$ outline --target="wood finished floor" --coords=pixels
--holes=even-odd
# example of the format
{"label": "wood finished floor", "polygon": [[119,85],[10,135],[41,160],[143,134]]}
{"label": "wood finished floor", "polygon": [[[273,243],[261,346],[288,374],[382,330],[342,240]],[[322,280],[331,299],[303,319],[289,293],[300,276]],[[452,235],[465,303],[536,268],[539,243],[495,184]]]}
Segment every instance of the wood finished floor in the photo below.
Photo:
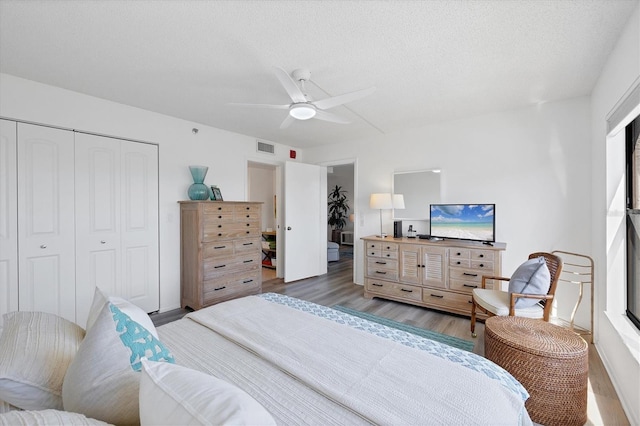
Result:
{"label": "wood finished floor", "polygon": [[[478,323],[476,330],[479,336],[475,339],[471,338],[469,328],[469,318],[442,313],[434,310],[381,299],[364,299],[363,294],[363,287],[353,283],[352,260],[346,256],[341,256],[341,261],[329,263],[328,274],[291,283],[285,284],[282,279],[273,279],[263,282],[263,292],[272,292],[284,294],[326,306],[341,305],[397,321],[475,342],[473,352],[484,356],[484,324]],[[598,354],[593,345],[589,345],[588,425],[630,425],[606,371]],[[164,313],[152,314],[152,319],[157,326],[176,320],[185,315],[189,311],[178,309]]]}

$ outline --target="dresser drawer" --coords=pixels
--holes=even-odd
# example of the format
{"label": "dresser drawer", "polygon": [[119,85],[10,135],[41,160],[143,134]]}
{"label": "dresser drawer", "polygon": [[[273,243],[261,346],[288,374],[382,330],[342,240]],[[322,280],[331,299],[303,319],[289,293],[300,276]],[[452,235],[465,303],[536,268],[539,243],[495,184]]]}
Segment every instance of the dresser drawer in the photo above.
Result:
{"label": "dresser drawer", "polygon": [[207,222],[204,226],[204,230],[203,241],[213,241],[243,238],[260,238],[261,232],[258,222],[221,222],[211,223]]}
{"label": "dresser drawer", "polygon": [[234,221],[257,221],[260,217],[261,210],[261,206],[251,205],[236,205],[234,211]]}
{"label": "dresser drawer", "polygon": [[259,239],[245,239],[239,240],[234,241],[234,250],[235,254],[241,254],[253,251],[261,248],[261,244]]}
{"label": "dresser drawer", "polygon": [[219,279],[207,280],[203,282],[203,300],[205,305],[212,304],[222,300],[226,300],[230,297],[242,295],[256,294],[260,292],[261,284],[259,274],[262,272],[258,271],[253,271],[225,276]]}
{"label": "dresser drawer", "polygon": [[435,305],[442,308],[456,310],[461,312],[470,313],[471,309],[471,295],[467,295],[431,289],[424,289],[422,301],[430,305]]}
{"label": "dresser drawer", "polygon": [[396,251],[392,251],[377,249],[373,249],[369,248],[367,252],[367,256],[370,257],[380,258],[393,259],[397,259],[398,257],[398,252]]}
{"label": "dresser drawer", "polygon": [[459,267],[464,267],[469,268],[471,264],[471,263],[470,259],[466,259],[458,257],[454,258],[449,257],[449,264],[450,266]]}
{"label": "dresser drawer", "polygon": [[203,258],[219,257],[223,257],[232,256],[234,253],[234,242],[209,242],[203,244]]}
{"label": "dresser drawer", "polygon": [[480,260],[489,261],[493,262],[495,259],[495,252],[491,250],[471,250],[470,253],[470,258],[473,260]]}
{"label": "dresser drawer", "polygon": [[470,259],[470,255],[471,251],[470,249],[456,248],[449,248],[448,251],[450,260],[451,259]]}
{"label": "dresser drawer", "polygon": [[389,282],[382,280],[371,279],[367,278],[365,281],[365,285],[366,291],[379,294],[416,301],[421,301],[422,295],[422,289],[419,287],[395,283]]}
{"label": "dresser drawer", "polygon": [[471,260],[470,264],[470,268],[481,272],[481,275],[492,275],[494,272],[494,265],[493,261],[477,260]]}
{"label": "dresser drawer", "polygon": [[449,273],[449,280],[457,280],[478,283],[480,283],[482,275],[486,275],[481,271],[477,271],[472,269],[454,268],[450,268]]}
{"label": "dresser drawer", "polygon": [[228,274],[253,270],[259,270],[261,265],[260,259],[261,255],[260,253],[249,253],[251,254],[241,255],[223,258],[212,258],[204,259],[203,263],[204,263],[203,271],[205,280],[211,280],[222,276]]}
{"label": "dresser drawer", "polygon": [[233,217],[234,213],[234,207],[233,205],[214,203],[203,203],[202,212],[206,215],[219,215],[229,219],[230,221]]}
{"label": "dresser drawer", "polygon": [[374,277],[387,280],[398,280],[398,264],[397,260],[377,258],[367,258],[367,277]]}

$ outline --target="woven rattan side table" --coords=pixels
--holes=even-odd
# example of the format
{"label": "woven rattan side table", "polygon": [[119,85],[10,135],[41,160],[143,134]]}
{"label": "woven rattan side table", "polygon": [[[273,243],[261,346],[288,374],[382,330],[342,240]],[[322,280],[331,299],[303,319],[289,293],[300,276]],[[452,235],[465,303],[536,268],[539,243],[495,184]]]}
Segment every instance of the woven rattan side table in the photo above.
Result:
{"label": "woven rattan side table", "polygon": [[494,316],[487,319],[485,323],[485,356],[511,373],[526,388],[530,395],[525,405],[532,420],[537,423],[548,426],[555,425],[584,425],[587,421],[588,345],[583,339],[570,330],[536,319]]}

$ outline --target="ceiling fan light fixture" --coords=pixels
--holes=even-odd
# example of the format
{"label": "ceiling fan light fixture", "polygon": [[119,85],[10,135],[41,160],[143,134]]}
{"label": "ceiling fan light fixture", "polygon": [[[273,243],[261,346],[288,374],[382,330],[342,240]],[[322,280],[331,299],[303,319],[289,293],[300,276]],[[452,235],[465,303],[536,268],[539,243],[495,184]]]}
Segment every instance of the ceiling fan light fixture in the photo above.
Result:
{"label": "ceiling fan light fixture", "polygon": [[290,106],[289,113],[293,118],[300,120],[305,120],[313,118],[316,114],[316,108],[314,105],[305,103],[295,103]]}

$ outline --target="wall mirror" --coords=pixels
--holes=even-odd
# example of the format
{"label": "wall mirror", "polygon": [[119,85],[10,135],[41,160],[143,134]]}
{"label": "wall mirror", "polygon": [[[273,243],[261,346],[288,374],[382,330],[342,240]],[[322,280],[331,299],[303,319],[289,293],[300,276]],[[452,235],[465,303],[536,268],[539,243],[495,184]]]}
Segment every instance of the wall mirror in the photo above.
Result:
{"label": "wall mirror", "polygon": [[394,209],[393,214],[393,219],[414,220],[429,220],[429,205],[440,203],[441,196],[440,173],[439,169],[432,170],[428,170],[401,172],[394,172],[393,177],[393,194],[403,194],[405,205],[405,209]]}

